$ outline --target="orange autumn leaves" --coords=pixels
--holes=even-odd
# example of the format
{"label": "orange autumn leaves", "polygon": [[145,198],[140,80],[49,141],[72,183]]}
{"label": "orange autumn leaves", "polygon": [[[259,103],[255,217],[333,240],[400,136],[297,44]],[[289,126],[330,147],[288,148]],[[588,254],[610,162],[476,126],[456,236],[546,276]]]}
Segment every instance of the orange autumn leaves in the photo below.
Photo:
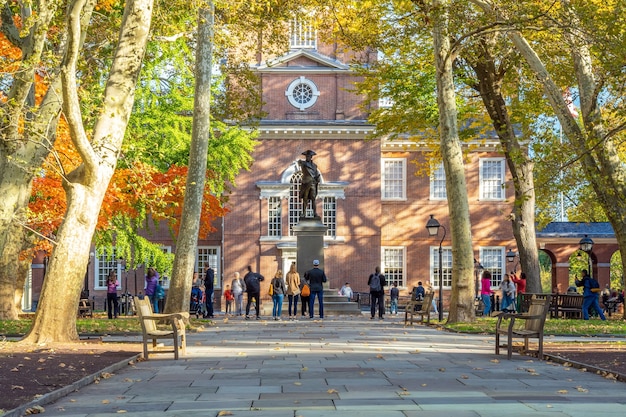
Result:
{"label": "orange autumn leaves", "polygon": [[[127,168],[118,168],[110,183],[102,205],[96,229],[107,230],[116,228],[116,220],[124,217],[137,225],[148,219],[167,222],[172,230],[177,234],[181,218],[188,167],[173,165],[165,172],[161,172],[151,165],[136,160]],[[63,219],[66,207],[65,193],[62,188],[62,177],[58,166],[59,160],[64,167],[63,171],[67,172],[76,166],[79,160],[65,129],[65,122],[61,120],[55,145],[55,154],[49,157],[45,167],[45,174],[35,178],[29,207],[30,215],[30,226],[46,237],[53,235]],[[204,236],[215,230],[211,224],[212,220],[226,213],[219,200],[211,194],[209,189],[205,188],[199,235]],[[43,249],[48,244],[42,241],[39,248]]]}

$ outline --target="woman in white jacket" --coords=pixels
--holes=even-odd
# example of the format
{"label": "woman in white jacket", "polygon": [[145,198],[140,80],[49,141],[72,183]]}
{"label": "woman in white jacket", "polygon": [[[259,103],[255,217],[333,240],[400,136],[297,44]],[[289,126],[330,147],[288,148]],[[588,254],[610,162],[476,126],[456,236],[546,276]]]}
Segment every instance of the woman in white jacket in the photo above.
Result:
{"label": "woman in white jacket", "polygon": [[515,301],[516,290],[515,285],[510,279],[509,274],[505,274],[500,284],[500,289],[502,293],[501,300],[501,310],[504,312],[513,312],[516,310]]}

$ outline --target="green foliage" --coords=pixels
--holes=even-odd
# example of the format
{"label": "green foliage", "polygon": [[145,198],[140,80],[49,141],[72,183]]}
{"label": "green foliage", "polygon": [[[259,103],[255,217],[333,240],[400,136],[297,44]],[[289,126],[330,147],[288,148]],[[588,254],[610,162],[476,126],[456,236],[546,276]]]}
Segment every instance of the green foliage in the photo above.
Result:
{"label": "green foliage", "polygon": [[126,263],[126,269],[130,270],[135,269],[141,265],[148,267],[154,267],[162,276],[171,276],[172,269],[174,258],[174,254],[164,251],[161,245],[153,243],[145,237],[139,235],[137,226],[133,225],[129,218],[120,215],[115,217],[113,221],[115,227],[96,234],[96,248],[99,253],[105,252],[114,256],[118,259],[123,258]]}

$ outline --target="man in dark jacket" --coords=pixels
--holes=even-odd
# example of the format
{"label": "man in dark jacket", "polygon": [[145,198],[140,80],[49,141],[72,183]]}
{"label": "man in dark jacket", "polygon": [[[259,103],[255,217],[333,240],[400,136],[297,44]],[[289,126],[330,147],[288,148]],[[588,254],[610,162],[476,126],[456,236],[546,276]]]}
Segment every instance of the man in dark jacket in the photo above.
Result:
{"label": "man in dark jacket", "polygon": [[213,300],[214,286],[214,270],[210,266],[206,268],[205,273],[204,283],[205,289],[205,298],[206,312],[203,317],[206,318],[213,318],[214,316]]}
{"label": "man in dark jacket", "polygon": [[310,288],[309,311],[309,316],[312,320],[314,316],[314,306],[315,298],[317,295],[319,306],[319,315],[320,319],[324,319],[323,300],[323,284],[328,280],[323,270],[319,268],[319,260],[313,260],[313,268],[305,273],[304,277]]}
{"label": "man in dark jacket", "polygon": [[[587,270],[582,271],[583,276],[581,280],[576,279],[575,282],[576,286],[583,287],[583,299],[582,314],[584,320],[589,320],[589,309],[591,308],[595,309],[601,320],[606,320],[602,310],[600,307],[598,299],[599,293],[599,283],[593,278],[589,274]],[[593,291],[594,287],[597,291]]]}
{"label": "man in dark jacket", "polygon": [[382,320],[384,312],[384,288],[387,284],[384,275],[380,273],[380,268],[378,265],[375,269],[375,273],[370,275],[368,281],[368,286],[370,287],[371,309],[371,319],[374,319],[376,314],[376,305],[378,305],[378,309],[379,319]]}
{"label": "man in dark jacket", "polygon": [[252,272],[251,266],[247,266],[248,271],[244,277],[244,282],[246,287],[247,297],[246,313],[245,317],[246,321],[250,319],[249,315],[251,304],[253,298],[255,301],[256,313],[256,319],[259,320],[260,318],[260,281],[264,281],[264,277],[260,274]]}

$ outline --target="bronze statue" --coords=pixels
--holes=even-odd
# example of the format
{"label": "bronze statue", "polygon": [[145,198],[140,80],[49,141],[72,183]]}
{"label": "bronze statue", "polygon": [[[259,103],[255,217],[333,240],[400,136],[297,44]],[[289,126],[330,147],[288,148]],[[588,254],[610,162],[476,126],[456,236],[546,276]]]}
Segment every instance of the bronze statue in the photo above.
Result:
{"label": "bronze statue", "polygon": [[301,154],[306,156],[306,160],[297,160],[298,164],[302,173],[302,180],[300,190],[300,197],[302,200],[302,212],[301,219],[306,217],[307,204],[310,200],[314,218],[318,217],[316,211],[316,205],[315,200],[317,196],[318,189],[318,185],[320,181],[320,174],[315,163],[314,164],[311,157],[317,154],[311,150],[307,150]]}

